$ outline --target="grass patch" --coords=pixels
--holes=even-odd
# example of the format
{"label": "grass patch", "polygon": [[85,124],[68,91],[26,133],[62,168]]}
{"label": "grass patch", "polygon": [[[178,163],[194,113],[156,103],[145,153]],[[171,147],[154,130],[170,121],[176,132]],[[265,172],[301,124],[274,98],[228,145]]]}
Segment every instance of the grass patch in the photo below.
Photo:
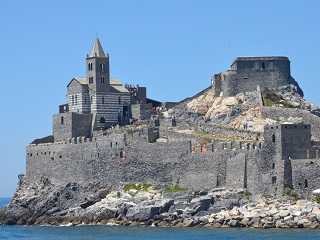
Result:
{"label": "grass patch", "polygon": [[149,191],[152,186],[151,184],[143,183],[128,183],[130,184],[126,184],[123,189],[124,189],[124,191],[128,192],[130,190],[145,191],[145,192]]}
{"label": "grass patch", "polygon": [[194,131],[193,134],[195,136],[202,138],[202,141],[205,142],[210,142],[212,140],[230,141],[237,141],[241,140],[241,138],[235,135],[233,136],[228,136],[220,134],[213,134],[202,131]]}
{"label": "grass patch", "polygon": [[185,188],[184,188],[176,184],[176,185],[167,186],[164,190],[164,192],[174,192],[172,193],[177,192],[185,192],[189,189]]}

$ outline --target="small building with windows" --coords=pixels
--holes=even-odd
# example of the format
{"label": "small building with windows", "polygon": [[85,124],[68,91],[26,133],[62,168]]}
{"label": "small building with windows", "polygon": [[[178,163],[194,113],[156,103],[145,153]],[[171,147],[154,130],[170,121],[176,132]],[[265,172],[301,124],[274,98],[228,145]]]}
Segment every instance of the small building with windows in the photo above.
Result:
{"label": "small building with windows", "polygon": [[120,80],[111,79],[110,75],[109,58],[109,54],[105,53],[99,40],[100,39],[96,39],[91,51],[86,58],[86,77],[73,77],[67,86],[67,104],[59,106],[59,113],[54,115],[53,120],[53,132],[54,140],[57,141],[79,136],[90,137],[95,130],[102,130],[117,125],[124,125],[129,123],[131,118],[131,104],[136,103],[138,98],[140,102],[145,103],[146,99],[146,87],[134,87],[127,85],[123,85]]}

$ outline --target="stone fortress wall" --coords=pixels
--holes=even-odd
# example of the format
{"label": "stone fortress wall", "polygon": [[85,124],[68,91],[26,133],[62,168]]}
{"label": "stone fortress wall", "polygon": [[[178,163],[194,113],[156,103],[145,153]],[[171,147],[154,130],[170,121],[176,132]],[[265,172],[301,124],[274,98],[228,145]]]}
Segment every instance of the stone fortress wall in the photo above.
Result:
{"label": "stone fortress wall", "polygon": [[[53,117],[53,143],[32,144],[27,147],[27,162],[26,181],[34,181],[45,177],[58,184],[65,184],[71,182],[99,182],[116,186],[140,182],[164,185],[178,185],[194,190],[209,189],[217,187],[243,188],[254,194],[283,194],[286,188],[292,188],[306,196],[320,184],[320,162],[319,158],[320,142],[320,118],[307,111],[296,109],[284,109],[261,106],[263,117],[274,119],[293,116],[301,117],[306,124],[280,124],[265,127],[264,133],[210,126],[197,126],[195,131],[219,134],[226,136],[237,136],[237,141],[216,140],[208,139],[200,135],[183,133],[168,122],[160,125],[150,121],[148,127],[111,129],[93,127],[98,115],[84,112],[67,111],[71,108],[68,106]],[[296,86],[301,95],[304,95],[290,74],[290,63],[287,57],[242,57],[235,60],[230,70],[216,75],[213,87],[216,96],[233,96],[241,92],[256,91],[260,92],[263,88],[276,88],[288,84]],[[130,97],[131,105],[139,104],[131,109],[132,115],[141,120],[150,119],[152,106],[146,102],[146,88],[126,86],[125,92],[120,85],[112,85],[120,89],[119,96],[124,92]],[[86,86],[82,80],[74,80],[79,90],[72,92],[72,96]],[[175,124],[183,125],[186,124],[176,120]],[[101,45],[97,39],[96,46]]]}
{"label": "stone fortress wall", "polygon": [[[43,177],[47,177],[58,183],[90,181],[99,181],[116,185],[128,182],[147,182],[168,185],[177,184],[192,189],[211,188],[217,186],[234,185],[242,186],[244,173],[239,174],[244,168],[243,163],[247,155],[254,154],[259,150],[243,149],[240,155],[236,150],[240,145],[225,143],[210,144],[200,147],[192,140],[184,140],[148,143],[146,134],[148,130],[144,129],[139,135],[121,134],[109,136],[103,136],[91,139],[79,138],[64,142],[45,144],[31,145],[27,146],[27,167],[26,180],[32,181]],[[237,160],[228,162],[232,157]]]}
{"label": "stone fortress wall", "polygon": [[295,85],[299,93],[303,95],[302,91],[296,82],[290,74],[290,60],[286,57],[282,57],[274,56],[272,57],[238,57],[227,71],[214,75],[214,92],[216,96],[234,96],[239,93],[253,91],[259,86],[263,89],[266,88],[272,89],[288,85]]}
{"label": "stone fortress wall", "polygon": [[[199,138],[184,134],[173,132],[160,131],[162,136],[155,143],[150,135],[150,127],[132,131],[109,131],[103,135],[90,138],[81,137],[50,143],[36,145],[32,144],[27,147],[27,162],[26,181],[33,181],[46,177],[59,184],[65,184],[71,182],[80,182],[97,181],[118,186],[123,184],[140,182],[164,185],[172,185],[177,184],[186,188],[196,190],[218,187],[245,188],[251,193],[282,194],[285,187],[292,187],[303,194],[307,194],[316,187],[320,180],[317,172],[320,168],[319,152],[303,138],[296,138],[292,148],[282,144],[289,138],[291,139],[296,133],[308,137],[310,133],[310,125],[297,124],[284,129],[284,126],[265,130],[264,141],[248,142],[235,141],[229,142],[216,141],[205,143],[201,142]],[[159,128],[153,127],[152,133]]]}

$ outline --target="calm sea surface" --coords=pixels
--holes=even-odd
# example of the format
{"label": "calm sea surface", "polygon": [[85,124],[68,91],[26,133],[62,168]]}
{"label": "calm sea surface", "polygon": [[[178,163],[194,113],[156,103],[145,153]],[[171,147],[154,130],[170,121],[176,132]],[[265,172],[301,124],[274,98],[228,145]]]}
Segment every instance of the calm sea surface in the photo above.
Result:
{"label": "calm sea surface", "polygon": [[248,240],[255,239],[264,240],[268,239],[273,240],[293,240],[320,239],[320,230],[265,230],[243,229],[205,229],[201,228],[187,229],[162,228],[140,227],[121,227],[99,226],[56,227],[45,227],[35,226],[31,227],[17,226],[0,226],[0,239],[16,240],[16,239],[39,240],[91,240],[100,240],[104,239],[109,240],[146,240],[151,239],[158,240],[162,239],[169,240],[194,240],[235,239]]}

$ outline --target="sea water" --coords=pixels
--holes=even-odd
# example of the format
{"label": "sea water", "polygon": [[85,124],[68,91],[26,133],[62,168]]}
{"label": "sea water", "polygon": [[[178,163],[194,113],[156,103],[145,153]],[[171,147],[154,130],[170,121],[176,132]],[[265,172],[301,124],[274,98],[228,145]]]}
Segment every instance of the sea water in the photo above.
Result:
{"label": "sea water", "polygon": [[167,240],[222,240],[226,239],[245,240],[257,239],[262,240],[295,240],[320,239],[320,231],[318,230],[291,229],[283,230],[275,230],[237,229],[233,228],[229,229],[217,229],[195,228],[167,228],[145,227],[133,227],[111,226],[87,226],[65,227],[41,226],[6,226],[2,225],[0,228],[0,239],[13,240],[18,240],[22,239],[31,240],[100,240],[147,240],[151,239],[158,240],[162,239]]}

